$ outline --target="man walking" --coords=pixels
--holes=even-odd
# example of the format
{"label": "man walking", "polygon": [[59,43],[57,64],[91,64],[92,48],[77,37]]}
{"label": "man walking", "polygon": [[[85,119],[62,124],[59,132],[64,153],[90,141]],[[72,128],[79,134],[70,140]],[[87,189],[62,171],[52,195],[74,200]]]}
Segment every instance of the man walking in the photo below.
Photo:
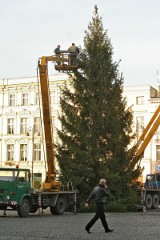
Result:
{"label": "man walking", "polygon": [[98,219],[100,218],[103,226],[105,230],[106,233],[111,232],[113,232],[113,230],[109,229],[106,219],[104,211],[104,205],[106,200],[106,196],[109,196],[110,194],[110,192],[106,183],[106,180],[104,179],[100,179],[99,184],[98,186],[94,187],[94,188],[87,200],[86,199],[85,207],[88,207],[88,202],[89,204],[90,200],[94,199],[96,203],[96,213],[95,215],[86,226],[85,229],[88,233],[92,233],[90,231],[91,228]]}

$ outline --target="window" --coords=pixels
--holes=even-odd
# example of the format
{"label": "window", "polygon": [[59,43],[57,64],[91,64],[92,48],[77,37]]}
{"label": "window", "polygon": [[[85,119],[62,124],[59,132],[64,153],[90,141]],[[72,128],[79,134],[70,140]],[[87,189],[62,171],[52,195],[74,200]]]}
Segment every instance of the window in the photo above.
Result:
{"label": "window", "polygon": [[8,144],[7,147],[7,161],[13,161],[14,159],[14,144]]}
{"label": "window", "polygon": [[9,106],[15,106],[15,94],[10,94],[9,97]]}
{"label": "window", "polygon": [[160,159],[160,145],[157,145],[156,148],[156,161],[159,161]]}
{"label": "window", "polygon": [[10,134],[14,134],[14,118],[9,118],[8,120],[7,133]]}
{"label": "window", "polygon": [[139,105],[143,105],[144,103],[144,96],[139,96],[137,97],[136,98],[136,104]]}
{"label": "window", "polygon": [[27,161],[27,144],[20,144],[20,161]]}
{"label": "window", "polygon": [[36,161],[41,161],[41,144],[34,144],[34,156],[33,160]]}
{"label": "window", "polygon": [[144,129],[144,116],[140,116],[136,117],[136,130],[139,137],[142,133]]}
{"label": "window", "polygon": [[17,176],[17,180],[21,182],[29,182],[30,180],[30,176],[29,171],[25,170],[19,170],[18,172],[17,170],[17,174],[15,170],[15,176]]}
{"label": "window", "polygon": [[51,124],[52,128],[52,136],[55,141],[57,138],[56,127],[55,122],[56,124],[56,120],[55,116],[52,116],[51,118],[51,122],[52,126]]}
{"label": "window", "polygon": [[40,117],[35,117],[34,120],[34,131],[35,133],[40,132],[41,132],[41,124]]}
{"label": "window", "polygon": [[42,181],[42,173],[34,173],[33,176],[34,187],[35,189],[39,189],[41,187]]}
{"label": "window", "polygon": [[157,135],[160,135],[160,126],[159,126],[156,132]]}
{"label": "window", "polygon": [[22,104],[23,106],[27,106],[28,104],[28,93],[23,93],[22,96]]}
{"label": "window", "polygon": [[20,130],[21,134],[23,134],[27,133],[28,123],[28,119],[26,118],[21,118],[21,123]]}
{"label": "window", "polygon": [[55,126],[55,116],[52,116],[52,120],[51,118],[52,122],[53,129]]}
{"label": "window", "polygon": [[57,103],[61,102],[60,101],[60,91],[58,91],[57,94]]}
{"label": "window", "polygon": [[38,105],[39,105],[39,100],[40,98],[39,93],[36,93],[35,98],[35,104]]}
{"label": "window", "polygon": [[56,92],[54,90],[51,94],[51,104],[56,104],[57,102],[56,96]]}

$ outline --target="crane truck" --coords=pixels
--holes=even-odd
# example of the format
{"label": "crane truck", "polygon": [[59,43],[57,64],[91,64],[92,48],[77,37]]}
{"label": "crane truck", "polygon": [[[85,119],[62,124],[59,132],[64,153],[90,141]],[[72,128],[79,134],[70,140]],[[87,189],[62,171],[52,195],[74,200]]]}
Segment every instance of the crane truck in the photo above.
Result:
{"label": "crane truck", "polygon": [[[55,69],[58,71],[66,72],[76,70],[77,66],[70,66],[69,55],[71,53],[62,52],[61,56],[45,56],[41,57],[38,61],[38,66],[40,78],[40,82],[42,102],[43,122],[43,126],[45,138],[45,143],[47,168],[46,178],[41,191],[36,191],[33,187],[32,189],[31,173],[29,169],[15,168],[0,168],[0,210],[3,210],[5,215],[7,210],[15,210],[20,217],[27,217],[31,213],[35,213],[39,208],[45,209],[49,207],[51,214],[63,214],[67,207],[70,203],[74,204],[74,212],[76,212],[76,191],[73,190],[73,187],[71,182],[61,185],[59,181],[57,181],[56,173],[54,152],[53,133],[51,119],[49,92],[48,61],[55,62]],[[59,62],[62,64],[57,64]]]}
{"label": "crane truck", "polygon": [[[148,144],[151,140],[154,134],[157,130],[160,124],[160,105],[159,105],[149,122],[144,130],[137,143],[132,149],[131,153],[131,158],[130,167],[135,167],[138,163],[144,152]],[[154,208],[152,209],[157,209],[160,203],[160,173],[154,173],[150,174],[147,174],[145,182],[141,189],[141,195],[140,193],[141,199],[141,207],[143,208],[143,212],[144,210]]]}

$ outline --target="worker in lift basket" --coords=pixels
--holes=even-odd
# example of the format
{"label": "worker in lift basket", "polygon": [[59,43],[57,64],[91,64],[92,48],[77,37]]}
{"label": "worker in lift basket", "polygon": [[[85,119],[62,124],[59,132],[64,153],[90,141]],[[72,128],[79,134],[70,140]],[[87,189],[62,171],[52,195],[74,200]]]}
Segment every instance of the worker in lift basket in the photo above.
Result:
{"label": "worker in lift basket", "polygon": [[68,48],[68,50],[70,53],[70,63],[68,63],[72,66],[78,65],[77,64],[77,55],[79,54],[79,50],[77,46],[76,47],[75,43],[71,43],[73,44]]}
{"label": "worker in lift basket", "polygon": [[60,57],[61,53],[60,49],[60,45],[57,45],[57,46],[54,51],[55,55],[56,53],[57,59],[56,63],[59,65],[61,65]]}

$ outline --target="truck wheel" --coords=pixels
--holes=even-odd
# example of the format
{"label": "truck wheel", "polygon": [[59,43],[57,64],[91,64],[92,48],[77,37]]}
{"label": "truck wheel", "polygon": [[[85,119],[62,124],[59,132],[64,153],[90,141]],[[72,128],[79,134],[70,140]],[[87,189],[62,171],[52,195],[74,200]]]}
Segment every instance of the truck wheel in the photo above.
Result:
{"label": "truck wheel", "polygon": [[157,209],[159,205],[159,196],[156,194],[154,194],[152,200],[152,207],[153,209]]}
{"label": "truck wheel", "polygon": [[147,194],[145,200],[145,204],[147,209],[151,209],[152,205],[152,198],[151,194]]}
{"label": "truck wheel", "polygon": [[50,211],[54,216],[54,214],[57,215],[62,215],[64,213],[65,209],[65,202],[64,198],[58,198],[56,205],[57,206],[51,207],[50,206]]}
{"label": "truck wheel", "polygon": [[30,204],[28,199],[23,199],[21,205],[18,207],[17,211],[19,216],[22,217],[27,217],[29,215],[30,211]]}

